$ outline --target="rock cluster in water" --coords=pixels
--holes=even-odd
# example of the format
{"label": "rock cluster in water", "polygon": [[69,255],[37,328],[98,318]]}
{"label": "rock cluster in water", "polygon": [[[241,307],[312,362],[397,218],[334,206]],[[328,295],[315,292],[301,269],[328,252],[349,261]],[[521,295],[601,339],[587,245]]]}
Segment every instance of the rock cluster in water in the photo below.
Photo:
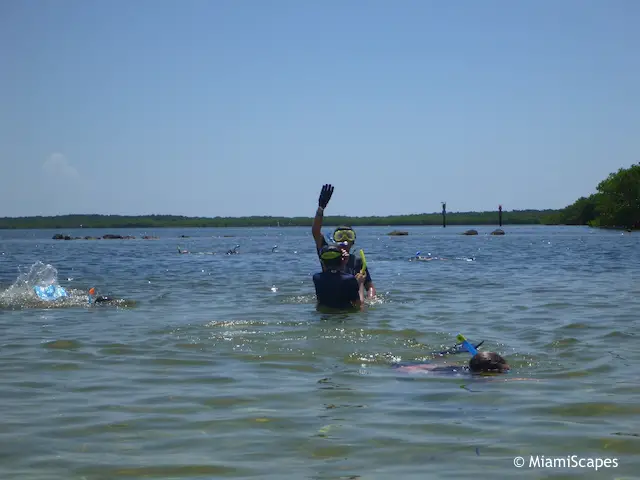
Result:
{"label": "rock cluster in water", "polygon": [[[136,239],[136,237],[128,235],[125,236],[112,234],[106,234],[101,237],[86,236],[84,237],[74,237],[67,235],[60,234],[56,234],[51,238],[54,240],[89,240],[112,239]],[[155,236],[143,236],[141,238],[146,240],[159,239]]]}
{"label": "rock cluster in water", "polygon": [[[490,231],[490,235],[505,235],[505,231],[499,228],[491,232]],[[470,229],[462,233],[462,235],[478,235],[478,231],[474,229]]]}

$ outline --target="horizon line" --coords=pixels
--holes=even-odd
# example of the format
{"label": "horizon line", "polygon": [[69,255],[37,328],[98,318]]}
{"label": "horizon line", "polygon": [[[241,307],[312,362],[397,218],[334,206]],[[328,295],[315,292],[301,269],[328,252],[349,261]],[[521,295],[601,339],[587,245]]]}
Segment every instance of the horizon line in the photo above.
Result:
{"label": "horizon line", "polygon": [[[218,218],[229,219],[260,218],[288,219],[303,218],[314,218],[315,214],[310,216],[258,215],[224,216],[192,216],[176,214],[119,214],[75,213],[68,214],[48,215],[34,215],[10,216],[0,217],[0,220],[43,218],[51,218],[88,216],[99,217],[125,217],[130,218],[153,217],[173,217],[195,219],[214,219]],[[324,218],[338,217],[355,218],[380,218],[421,216],[430,215],[442,215],[442,211],[437,212],[403,213],[384,215],[349,215],[343,214],[329,215],[325,215]],[[522,209],[502,210],[502,213],[515,212],[557,212],[564,209],[556,209],[549,208],[545,209]],[[446,215],[499,213],[498,209],[494,210],[474,211],[446,211]]]}

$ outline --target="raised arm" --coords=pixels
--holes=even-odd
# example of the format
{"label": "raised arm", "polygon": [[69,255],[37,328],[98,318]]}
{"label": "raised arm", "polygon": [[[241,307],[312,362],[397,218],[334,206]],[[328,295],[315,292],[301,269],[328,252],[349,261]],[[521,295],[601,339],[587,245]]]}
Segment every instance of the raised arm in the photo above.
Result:
{"label": "raised arm", "polygon": [[324,184],[319,197],[318,206],[319,204],[312,226],[312,234],[316,244],[316,249],[322,248],[325,242],[321,230],[323,219],[324,211],[332,195],[334,188],[331,184]]}

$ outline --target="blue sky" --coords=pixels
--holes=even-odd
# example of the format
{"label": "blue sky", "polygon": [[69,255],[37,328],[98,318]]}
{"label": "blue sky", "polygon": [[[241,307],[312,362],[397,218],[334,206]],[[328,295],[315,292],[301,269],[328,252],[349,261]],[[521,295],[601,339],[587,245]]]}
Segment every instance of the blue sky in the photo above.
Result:
{"label": "blue sky", "polygon": [[37,2],[1,2],[0,12],[0,216],[51,215],[71,213],[217,215],[313,215],[322,183],[333,183],[336,187],[327,214],[380,215],[438,211],[443,200],[451,211],[530,208],[560,208],[591,192],[611,172],[637,162],[640,143],[640,2],[632,0],[429,1],[383,1],[205,0],[65,1],[42,0]]}

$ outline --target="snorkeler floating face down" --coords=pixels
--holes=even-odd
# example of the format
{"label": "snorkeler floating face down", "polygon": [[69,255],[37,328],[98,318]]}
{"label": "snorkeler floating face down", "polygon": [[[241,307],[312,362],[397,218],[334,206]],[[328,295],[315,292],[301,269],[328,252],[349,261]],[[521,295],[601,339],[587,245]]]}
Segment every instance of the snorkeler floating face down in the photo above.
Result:
{"label": "snorkeler floating face down", "polygon": [[505,373],[509,371],[510,367],[505,359],[495,352],[479,352],[469,360],[469,368],[472,373]]}
{"label": "snorkeler floating face down", "polygon": [[467,372],[473,375],[484,375],[503,374],[509,371],[510,367],[504,358],[494,352],[477,352],[469,361],[467,366],[446,365],[427,362],[408,365],[403,365],[395,364],[394,367],[404,372],[412,372],[429,373],[451,375],[459,375]]}

